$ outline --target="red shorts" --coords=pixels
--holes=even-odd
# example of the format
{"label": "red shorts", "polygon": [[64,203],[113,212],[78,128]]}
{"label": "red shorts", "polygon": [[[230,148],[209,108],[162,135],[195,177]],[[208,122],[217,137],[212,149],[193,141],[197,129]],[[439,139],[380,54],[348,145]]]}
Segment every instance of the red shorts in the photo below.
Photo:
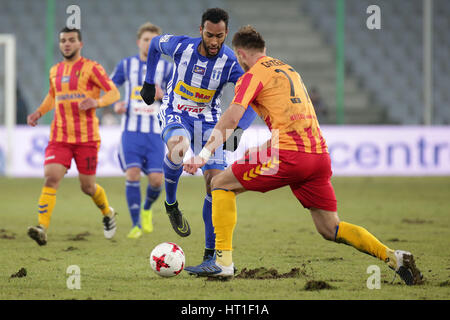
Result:
{"label": "red shorts", "polygon": [[97,156],[100,144],[100,142],[91,142],[75,144],[74,143],[56,142],[50,141],[45,151],[45,160],[44,165],[55,163],[61,164],[70,170],[72,159],[74,159],[79,173],[86,175],[95,175],[97,166]]}
{"label": "red shorts", "polygon": [[332,175],[331,165],[331,161],[328,153],[320,154],[312,154],[287,150],[269,149],[262,155],[255,152],[242,159],[237,161],[232,164],[232,172],[246,190],[265,192],[289,185],[293,193],[305,208],[314,208],[336,212],[337,210],[337,203],[334,191],[330,179]]}

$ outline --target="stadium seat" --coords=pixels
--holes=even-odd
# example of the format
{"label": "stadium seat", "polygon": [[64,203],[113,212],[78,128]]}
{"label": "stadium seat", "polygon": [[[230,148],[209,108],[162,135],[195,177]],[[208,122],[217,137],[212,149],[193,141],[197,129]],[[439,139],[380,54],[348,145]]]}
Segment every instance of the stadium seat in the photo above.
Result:
{"label": "stadium seat", "polygon": [[[399,85],[406,84],[414,109],[420,111],[422,88],[422,0],[401,1],[377,0],[381,8],[382,32],[368,30],[364,25],[367,18],[366,8],[374,2],[367,0],[346,0],[346,63],[349,77],[353,77],[362,86],[359,91],[367,91],[390,117],[396,94],[385,94],[397,87],[390,87],[384,79],[398,79]],[[224,7],[232,12],[230,30],[235,30],[251,18],[239,12],[244,5],[234,6],[233,1],[207,0],[173,2],[164,0],[95,0],[78,0],[82,15],[81,21],[85,47],[82,53],[103,64],[108,73],[112,71],[116,64],[121,58],[135,53],[134,40],[137,28],[145,21],[151,21],[161,26],[165,33],[197,35],[201,12],[208,7]],[[17,37],[18,79],[22,87],[34,88],[23,92],[28,105],[35,106],[42,100],[46,85],[45,56],[45,40],[46,2],[42,0],[0,0],[0,29],[2,33],[14,33]],[[287,24],[304,23],[295,16],[307,17],[309,25],[308,38],[312,39],[317,36],[327,46],[332,55],[321,51],[315,55],[303,47],[302,55],[311,62],[301,66],[307,82],[322,74],[329,78],[328,73],[334,73],[334,60],[328,63],[320,62],[324,59],[333,59],[336,27],[335,2],[327,0],[305,0],[297,1],[285,0],[282,7],[268,1],[249,0],[247,6],[256,14],[259,21],[262,15],[266,16],[278,42],[292,39],[291,31],[280,32]],[[434,82],[435,109],[448,108],[449,58],[450,1],[436,0],[434,4]],[[61,59],[56,40],[58,30],[64,25],[67,16],[66,8],[74,2],[70,0],[57,0],[55,4],[54,64]],[[285,15],[284,21],[278,21],[275,29],[266,6],[271,5]],[[435,113],[443,117],[442,123],[450,123],[450,112]],[[285,47],[283,54],[290,57],[288,50],[299,50],[294,46]],[[405,95],[404,89],[400,88],[399,95]],[[332,90],[329,99],[333,104]],[[362,99],[348,99],[354,102]],[[395,110],[404,106],[399,104]],[[298,24],[304,31],[304,25]],[[396,116],[401,112],[395,111]]]}

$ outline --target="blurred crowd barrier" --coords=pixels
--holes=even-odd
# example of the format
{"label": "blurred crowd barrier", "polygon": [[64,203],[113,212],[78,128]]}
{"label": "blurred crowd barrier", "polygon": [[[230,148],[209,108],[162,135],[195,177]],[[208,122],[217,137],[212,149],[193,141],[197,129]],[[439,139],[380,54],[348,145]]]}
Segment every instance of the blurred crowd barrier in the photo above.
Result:
{"label": "blurred crowd barrier", "polygon": [[[423,126],[340,126],[329,125],[320,127],[327,142],[332,161],[333,176],[427,176],[450,175],[450,127],[440,126],[427,127]],[[18,126],[14,132],[11,168],[10,172],[13,177],[42,177],[45,147],[48,141],[50,126],[40,126],[33,128],[25,126]],[[121,131],[119,126],[100,126],[102,141],[99,153],[98,176],[122,176],[117,154],[120,148],[120,140]],[[243,135],[239,147],[234,153],[226,152],[225,156],[229,164],[242,157],[246,149],[263,144],[270,137],[270,133],[266,127],[261,125],[252,125]],[[0,172],[3,176],[6,171],[6,157],[7,149],[5,128],[0,127],[0,156]],[[74,176],[78,174],[74,162],[67,176]],[[185,157],[191,157],[191,152]]]}

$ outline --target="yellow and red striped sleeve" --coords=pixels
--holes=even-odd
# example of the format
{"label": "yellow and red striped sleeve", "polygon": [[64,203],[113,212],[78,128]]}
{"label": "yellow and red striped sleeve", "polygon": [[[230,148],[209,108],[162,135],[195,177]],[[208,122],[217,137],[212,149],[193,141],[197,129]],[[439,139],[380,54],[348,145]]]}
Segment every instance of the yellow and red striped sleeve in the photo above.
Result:
{"label": "yellow and red striped sleeve", "polygon": [[232,103],[240,105],[246,108],[252,103],[263,88],[263,84],[261,80],[252,73],[248,72],[242,75],[237,84],[236,83],[235,94]]}
{"label": "yellow and red striped sleeve", "polygon": [[55,94],[53,84],[51,80],[51,77],[54,72],[55,74],[55,66],[50,69],[49,84],[49,90],[46,96],[37,110],[38,111],[40,112],[41,116],[45,114],[51,110],[55,107]]}
{"label": "yellow and red striped sleeve", "polygon": [[96,86],[102,89],[105,93],[103,96],[97,99],[100,108],[102,107],[110,105],[120,99],[120,93],[116,86],[106,73],[103,67],[100,64],[96,63],[92,67],[92,73],[90,79]]}

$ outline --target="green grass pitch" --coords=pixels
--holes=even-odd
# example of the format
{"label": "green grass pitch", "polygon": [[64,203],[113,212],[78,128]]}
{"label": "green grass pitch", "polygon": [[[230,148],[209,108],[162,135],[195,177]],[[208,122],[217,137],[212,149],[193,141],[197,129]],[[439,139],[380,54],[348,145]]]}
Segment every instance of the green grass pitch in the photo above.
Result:
{"label": "green grass pitch", "polygon": [[[199,264],[202,257],[204,241],[202,211],[204,192],[204,183],[201,177],[182,177],[179,186],[179,203],[192,228],[192,234],[186,238],[178,237],[171,227],[163,207],[164,191],[153,207],[154,232],[135,240],[126,239],[131,223],[126,204],[124,178],[98,178],[98,182],[105,188],[111,205],[118,211],[118,230],[113,240],[104,239],[100,212],[88,196],[82,195],[77,178],[65,178],[61,184],[48,235],[48,245],[40,247],[26,235],[27,226],[37,224],[37,203],[43,179],[0,179],[0,300],[30,299],[124,299],[175,300],[194,299],[225,300],[232,299],[241,300],[374,299],[450,299],[450,181],[449,177],[411,178],[390,177],[376,178],[333,178],[341,220],[363,226],[391,248],[412,251],[425,279],[424,285],[408,287],[382,262],[345,245],[323,240],[315,230],[308,212],[297,201],[287,187],[264,194],[250,192],[237,196],[238,218],[234,239],[234,262],[239,271],[261,268],[276,269],[281,275],[297,269],[293,276],[273,279],[236,279],[224,282],[192,277],[185,272],[173,278],[161,278],[152,271],[149,264],[149,255],[154,246],[165,241],[175,242],[184,249],[187,265]],[[68,289],[66,282],[70,275],[66,269],[73,264],[80,268],[81,289]],[[371,265],[380,267],[380,289],[368,289],[367,280],[372,274],[366,272]],[[322,290],[306,290],[309,281],[325,281],[331,288]],[[27,270],[25,277],[11,277],[22,268]],[[147,184],[142,178],[141,189]]]}

